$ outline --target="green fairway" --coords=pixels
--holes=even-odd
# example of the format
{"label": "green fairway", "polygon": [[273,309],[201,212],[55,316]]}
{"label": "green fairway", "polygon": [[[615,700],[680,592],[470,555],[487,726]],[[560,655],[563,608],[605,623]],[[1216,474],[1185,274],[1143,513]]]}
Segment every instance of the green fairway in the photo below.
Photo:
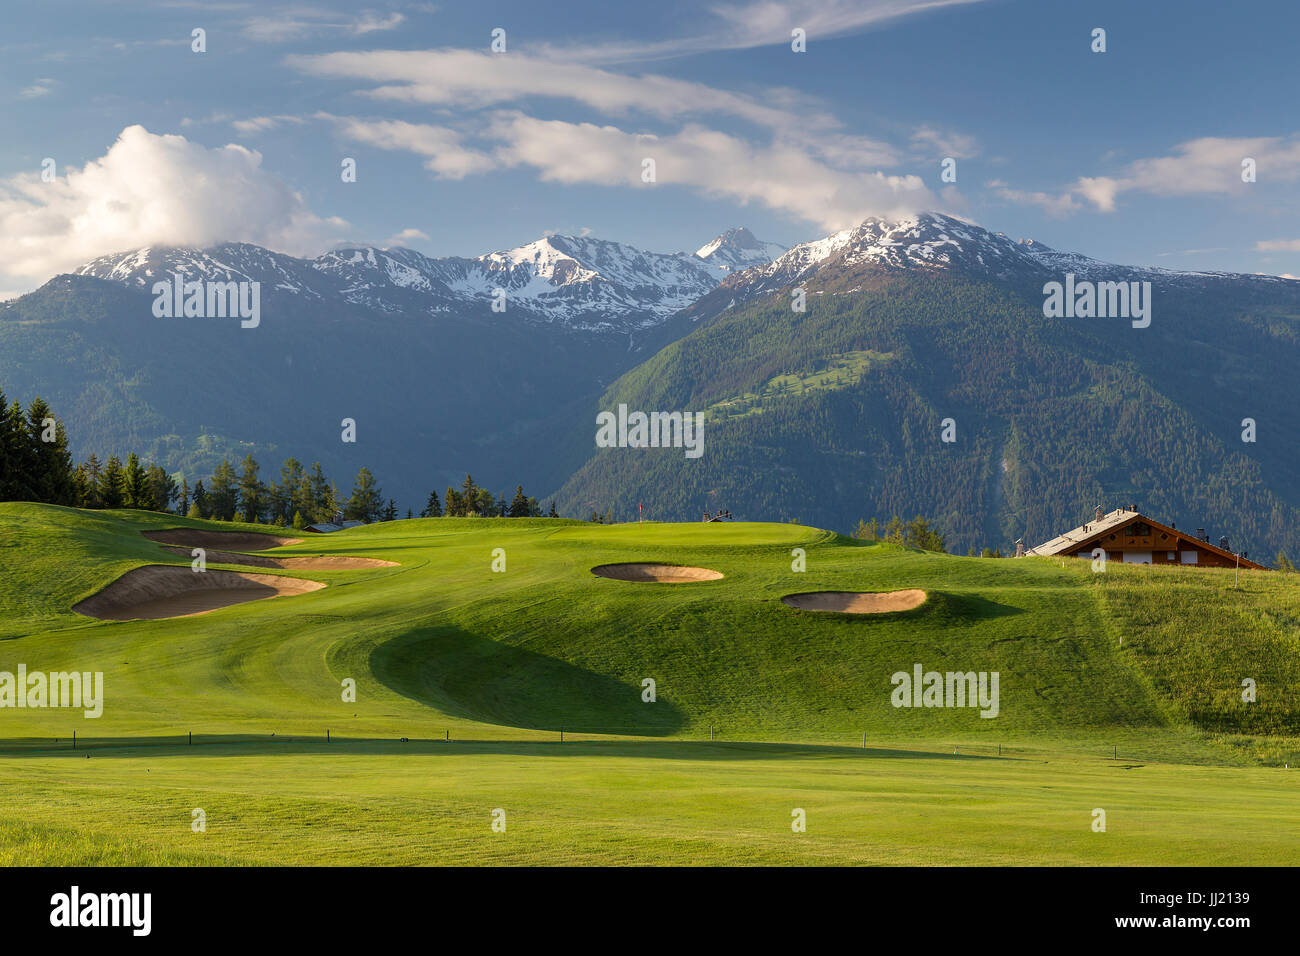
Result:
{"label": "green fairway", "polygon": [[[1292,765],[1300,755],[1300,597],[1292,575],[1214,570],[1113,566],[1095,575],[1086,561],[974,559],[911,551],[790,524],[597,525],[554,519],[422,519],[364,526],[258,554],[359,556],[398,562],[396,567],[286,572],[326,583],[326,589],[167,620],[103,622],[69,610],[135,566],[188,563],[138,533],[161,528],[279,531],[141,512],[91,512],[48,506],[0,503],[0,672],[103,672],[103,716],[87,720],[79,710],[0,708],[0,859],[7,863],[1125,863],[1294,863],[1300,822]],[[999,673],[1001,701],[992,720],[970,707],[893,707],[891,674],[923,670]],[[795,610],[781,596],[812,591],[884,591],[921,587],[929,598],[915,610],[867,616]],[[593,565],[640,561],[699,566],[725,577],[686,584],[631,583],[591,575]],[[791,832],[793,809],[807,811],[807,833]],[[192,809],[206,811],[207,832],[190,831]],[[1092,832],[1093,809],[1106,810],[1107,832]],[[492,832],[491,812],[505,810],[507,832]],[[1257,701],[1242,701],[1242,680],[1255,681]]]}

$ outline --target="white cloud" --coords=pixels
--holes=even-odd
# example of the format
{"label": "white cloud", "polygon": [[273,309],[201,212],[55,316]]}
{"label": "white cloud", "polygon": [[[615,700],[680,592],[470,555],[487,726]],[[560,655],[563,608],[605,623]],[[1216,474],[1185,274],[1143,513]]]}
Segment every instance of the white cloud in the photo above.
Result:
{"label": "white cloud", "polygon": [[[934,198],[917,177],[836,170],[793,145],[756,146],[730,135],[693,124],[666,137],[631,133],[612,126],[540,120],[520,113],[502,113],[495,118],[490,133],[504,143],[496,154],[504,164],[533,166],[543,181],[573,184],[582,183],[650,189],[684,186],[711,196],[728,198],[743,204],[758,201],[780,212],[814,223],[828,232],[854,226],[870,215],[897,216],[928,208]],[[643,159],[655,159],[656,183],[642,183]]]}
{"label": "white cloud", "polygon": [[55,81],[49,78],[39,78],[31,85],[22,89],[18,94],[21,99],[31,99],[43,97],[52,94]]}
{"label": "white cloud", "polygon": [[624,62],[660,59],[717,51],[790,44],[792,28],[805,29],[809,51],[819,42],[885,25],[902,18],[944,8],[979,3],[983,0],[775,0],[752,0],[748,2],[715,3],[705,10],[692,11],[692,32],[687,36],[653,41],[620,40],[547,48],[547,53],[559,58],[592,62]]}
{"label": "white cloud", "polygon": [[100,255],[151,245],[205,246],[224,241],[248,241],[293,254],[313,254],[329,244],[347,223],[316,216],[293,188],[261,167],[261,154],[235,144],[210,149],[178,135],[156,135],[137,125],[126,128],[103,156],[79,168],[67,167],[54,182],[43,183],[38,174],[23,174],[0,182],[0,261],[9,277],[42,280]]}
{"label": "white cloud", "polygon": [[504,55],[477,51],[448,49],[423,51],[349,51],[287,57],[288,64],[309,75],[348,78],[380,84],[363,94],[377,100],[455,107],[459,110],[487,107],[534,97],[568,99],[614,117],[634,110],[659,119],[712,114],[730,115],[770,129],[789,130],[794,133],[837,126],[830,117],[803,109],[797,112],[784,105],[775,107],[756,98],[694,82],[652,74],[635,76],[513,52]]}
{"label": "white cloud", "polygon": [[483,153],[463,145],[461,133],[447,127],[390,120],[366,120],[321,113],[316,117],[334,121],[344,136],[387,150],[403,150],[427,157],[424,166],[441,178],[461,179],[470,174],[485,172],[496,165],[492,158]]}
{"label": "white cloud", "polygon": [[396,246],[404,246],[414,241],[424,240],[426,241],[430,239],[429,235],[423,231],[412,227],[409,227],[390,237],[382,243],[383,247],[388,248]]}
{"label": "white cloud", "polygon": [[[807,221],[842,228],[869,216],[916,211],[933,198],[916,176],[887,176],[879,170],[898,164],[901,153],[886,142],[842,132],[835,118],[816,111],[800,96],[784,89],[764,100],[694,82],[656,75],[628,76],[580,64],[558,62],[514,52],[504,55],[462,50],[342,52],[286,58],[288,63],[310,75],[351,78],[375,84],[363,94],[377,100],[455,108],[459,129],[438,125],[332,117],[344,134],[385,149],[403,149],[428,157],[425,165],[442,178],[459,178],[501,165],[534,167],[543,181],[642,187],[640,163],[653,142],[660,180],[744,203],[755,201]],[[630,124],[610,125],[539,120],[519,110],[498,112],[488,124],[464,122],[467,113],[539,97],[569,100],[608,116],[644,115],[660,121],[689,120],[707,113],[738,118],[762,128],[760,144],[693,123],[663,134],[629,130]],[[496,140],[496,149],[467,144],[468,139]]]}
{"label": "white cloud", "polygon": [[1011,188],[1004,181],[994,179],[985,184],[999,197],[1010,202],[1037,206],[1052,217],[1061,218],[1078,210],[1081,206],[1069,193],[1053,194],[1040,191],[1029,191]]}
{"label": "white cloud", "polygon": [[1124,193],[1139,193],[1163,197],[1198,195],[1239,195],[1252,186],[1242,180],[1243,160],[1254,159],[1260,181],[1289,183],[1300,181],[1300,138],[1264,137],[1204,137],[1178,144],[1169,155],[1135,160],[1116,176],[1081,177],[1055,195],[1006,190],[1003,197],[1072,212],[1087,202],[1100,212],[1114,212]]}
{"label": "white cloud", "polygon": [[283,125],[300,125],[306,122],[303,118],[291,115],[278,114],[273,115],[253,117],[245,119],[230,120],[230,124],[239,134],[248,135],[270,130]]}
{"label": "white cloud", "polygon": [[913,132],[910,138],[911,145],[916,150],[937,158],[953,158],[957,159],[970,158],[978,154],[976,137],[951,131],[940,131],[928,125],[922,125]]}
{"label": "white cloud", "polygon": [[360,11],[356,16],[347,16],[335,11],[313,9],[309,7],[287,7],[275,11],[269,15],[252,17],[244,21],[242,31],[244,37],[255,42],[278,43],[296,40],[327,32],[341,32],[357,36],[394,29],[406,21],[405,15],[396,12],[384,15],[371,10]]}
{"label": "white cloud", "polygon": [[350,31],[355,34],[362,35],[373,32],[395,29],[405,21],[405,17],[402,13],[394,12],[385,17],[373,12],[364,12],[350,26]]}
{"label": "white cloud", "polygon": [[1292,252],[1300,252],[1300,239],[1277,239],[1273,240],[1261,240],[1256,243],[1255,248],[1258,251],[1273,252],[1281,251]]}

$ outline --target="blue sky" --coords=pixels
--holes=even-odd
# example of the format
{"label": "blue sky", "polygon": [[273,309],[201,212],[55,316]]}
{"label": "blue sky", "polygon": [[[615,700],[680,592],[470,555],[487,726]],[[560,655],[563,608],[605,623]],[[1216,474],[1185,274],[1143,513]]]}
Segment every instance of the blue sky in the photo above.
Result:
{"label": "blue sky", "polygon": [[[1295,118],[1297,4],[1032,0],[890,0],[628,4],[594,3],[48,3],[5,7],[0,54],[4,133],[0,138],[0,293],[23,292],[93,256],[149,244],[248,240],[296,254],[315,254],[339,242],[404,243],[430,255],[473,255],[523,244],[548,232],[589,233],[659,251],[692,250],[733,224],[789,246],[864,219],[935,207],[996,230],[1123,263],[1300,275],[1300,137]],[[944,157],[957,160],[957,183],[939,181]],[[357,182],[340,181],[342,158],[357,160]],[[1257,182],[1242,184],[1239,164],[1256,159]],[[506,53],[489,51],[493,29],[505,29]],[[807,51],[791,51],[791,29],[806,30]],[[644,158],[656,159],[656,183],[640,181]],[[1090,50],[1096,27],[1106,29],[1106,53]],[[192,51],[193,29],[206,30],[206,52]],[[55,181],[40,179],[45,158],[55,160]]]}

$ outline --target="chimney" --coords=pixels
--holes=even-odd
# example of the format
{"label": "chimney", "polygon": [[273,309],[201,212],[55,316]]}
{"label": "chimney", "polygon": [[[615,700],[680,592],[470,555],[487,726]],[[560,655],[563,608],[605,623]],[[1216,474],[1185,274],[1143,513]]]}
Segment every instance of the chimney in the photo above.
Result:
{"label": "chimney", "polygon": [[1102,508],[1099,504],[1096,508],[1094,518],[1095,521],[1099,522],[1104,518],[1104,513]]}
{"label": "chimney", "polygon": [[1025,550],[1023,540],[1017,538],[1016,545],[1016,557],[1023,557],[1025,554]]}
{"label": "chimney", "polygon": [[1204,528],[1198,528],[1196,532],[1196,539],[1204,541],[1208,541],[1208,536]]}
{"label": "chimney", "polygon": [[1219,543],[1220,548],[1224,550],[1230,550],[1229,542],[1229,538],[1226,536],[1221,536]]}

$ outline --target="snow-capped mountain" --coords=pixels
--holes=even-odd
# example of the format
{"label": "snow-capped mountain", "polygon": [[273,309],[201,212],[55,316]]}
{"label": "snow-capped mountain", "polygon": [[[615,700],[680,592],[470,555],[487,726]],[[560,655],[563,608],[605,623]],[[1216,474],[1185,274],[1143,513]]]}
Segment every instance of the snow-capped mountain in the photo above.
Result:
{"label": "snow-capped mountain", "polygon": [[1067,272],[1079,278],[1119,281],[1144,280],[1182,283],[1226,280],[1274,283],[1294,282],[1280,277],[1219,272],[1194,272],[1112,264],[1075,253],[1059,252],[1031,239],[1016,240],[966,221],[936,212],[892,220],[869,218],[856,227],[795,246],[766,264],[756,265],[728,277],[693,310],[703,316],[714,314],[741,303],[797,285],[876,272],[931,272],[952,271],[1000,280],[1033,279],[1062,279]]}
{"label": "snow-capped mountain", "polygon": [[244,243],[228,243],[201,250],[175,247],[153,247],[97,258],[74,272],[148,289],[155,283],[183,272],[189,280],[261,281],[264,292],[316,298],[337,298],[357,306],[385,312],[474,313],[489,310],[503,289],[507,315],[573,330],[630,331],[652,327],[699,299],[733,270],[754,263],[766,263],[782,247],[759,242],[744,228],[730,230],[695,254],[646,252],[625,244],[585,237],[551,235],[519,247],[475,257],[430,258],[408,248],[346,247],[307,261]]}
{"label": "snow-capped mountain", "polygon": [[757,265],[765,265],[787,252],[786,247],[773,243],[759,241],[746,227],[736,227],[727,231],[696,251],[695,255],[723,274],[742,271]]}

